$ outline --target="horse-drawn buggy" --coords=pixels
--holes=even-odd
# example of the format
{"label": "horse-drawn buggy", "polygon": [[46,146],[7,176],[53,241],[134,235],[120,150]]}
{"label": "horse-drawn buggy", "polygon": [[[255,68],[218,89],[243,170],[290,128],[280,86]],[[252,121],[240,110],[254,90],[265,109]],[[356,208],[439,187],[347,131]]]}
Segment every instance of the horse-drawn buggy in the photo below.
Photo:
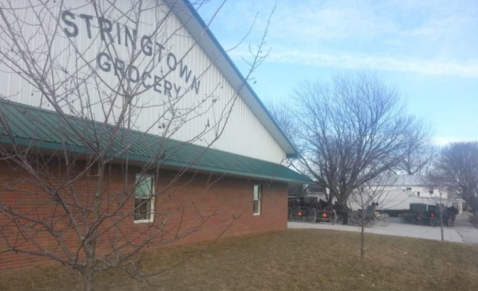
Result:
{"label": "horse-drawn buggy", "polygon": [[384,213],[381,211],[375,211],[369,212],[371,211],[356,210],[358,211],[351,211],[349,214],[349,220],[350,224],[355,225],[360,225],[362,224],[367,227],[371,227],[375,225],[379,225],[383,227],[387,227],[390,224],[391,220],[388,214]]}
{"label": "horse-drawn buggy", "polygon": [[410,203],[410,211],[399,215],[400,221],[403,223],[421,225],[426,225],[435,227],[441,225],[440,218],[444,226],[453,226],[453,215],[457,215],[451,212],[443,205],[429,205],[421,203]]}
{"label": "horse-drawn buggy", "polygon": [[300,220],[314,223],[327,222],[333,224],[335,224],[337,220],[337,214],[335,210],[330,207],[328,207],[326,202],[321,200],[319,201],[312,201],[308,202],[297,200],[293,200],[289,199],[289,203],[288,218],[289,221],[300,221]]}

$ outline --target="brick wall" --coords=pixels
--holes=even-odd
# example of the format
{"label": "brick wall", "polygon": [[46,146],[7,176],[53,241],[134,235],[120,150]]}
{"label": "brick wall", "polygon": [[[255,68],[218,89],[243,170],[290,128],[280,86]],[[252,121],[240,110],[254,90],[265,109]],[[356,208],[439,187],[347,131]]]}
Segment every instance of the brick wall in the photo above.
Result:
{"label": "brick wall", "polygon": [[[175,245],[215,239],[221,236],[226,236],[268,231],[287,228],[287,184],[276,183],[213,175],[188,173],[178,177],[178,172],[162,170],[154,173],[156,182],[155,214],[154,223],[134,223],[132,211],[135,199],[131,195],[136,174],[141,170],[137,168],[126,168],[119,166],[111,166],[107,171],[105,184],[102,188],[106,196],[103,202],[104,213],[112,213],[118,203],[125,201],[125,207],[115,215],[107,219],[100,229],[102,233],[100,245],[100,253],[111,252],[114,242],[126,245],[129,250],[132,244],[151,239],[151,246]],[[23,171],[0,160],[0,197],[4,203],[21,212],[37,219],[51,219],[53,227],[65,230],[60,239],[67,251],[75,253],[78,249],[79,240],[71,225],[67,225],[64,212],[61,208],[54,209],[59,205],[47,197],[39,184]],[[38,246],[56,256],[66,257],[65,251],[52,236],[33,223],[21,222],[29,225],[24,235],[33,236],[36,246],[23,237],[13,221],[0,211],[0,225],[1,231],[0,242],[0,271],[34,266],[51,262],[51,260],[41,257],[12,252],[1,253],[5,249],[14,244],[20,249],[34,252],[38,250]],[[71,197],[74,192],[82,200],[81,205],[91,205],[97,186],[95,173],[87,172],[70,187],[60,187],[68,178],[60,164],[49,162],[48,171],[53,188],[58,187],[63,196]],[[262,185],[261,215],[257,216],[252,215],[253,191],[254,184]],[[75,176],[84,169],[84,165],[80,163],[72,172]],[[77,209],[79,221],[83,212]]]}

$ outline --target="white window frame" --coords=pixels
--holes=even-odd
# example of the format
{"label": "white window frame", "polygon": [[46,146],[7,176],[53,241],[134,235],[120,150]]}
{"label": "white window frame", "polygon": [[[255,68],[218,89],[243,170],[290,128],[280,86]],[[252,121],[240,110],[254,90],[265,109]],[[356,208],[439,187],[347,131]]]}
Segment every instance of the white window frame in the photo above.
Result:
{"label": "white window frame", "polygon": [[134,223],[150,223],[154,221],[154,204],[155,198],[154,196],[150,198],[150,218],[148,219],[138,219],[138,221],[135,217],[136,213],[136,188],[138,185],[138,180],[142,178],[151,178],[152,180],[152,185],[151,194],[152,196],[155,192],[155,178],[153,175],[149,175],[137,174],[136,177],[135,181],[134,198],[134,206],[135,210],[133,215]]}
{"label": "white window frame", "polygon": [[[257,216],[261,215],[261,210],[262,190],[262,186],[257,184],[255,184],[253,188],[253,216]],[[256,195],[256,188],[257,190],[257,198]],[[257,202],[257,209],[255,206]],[[254,210],[258,209],[257,210],[257,211]]]}

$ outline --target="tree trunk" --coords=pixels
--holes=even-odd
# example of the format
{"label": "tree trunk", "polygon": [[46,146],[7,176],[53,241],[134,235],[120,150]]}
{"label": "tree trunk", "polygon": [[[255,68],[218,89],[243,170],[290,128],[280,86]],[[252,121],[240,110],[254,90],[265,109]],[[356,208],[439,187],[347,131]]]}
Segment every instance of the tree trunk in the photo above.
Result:
{"label": "tree trunk", "polygon": [[443,220],[443,207],[440,206],[440,220],[441,236],[441,241],[444,241],[444,235]]}
{"label": "tree trunk", "polygon": [[84,285],[84,290],[87,291],[94,291],[94,268],[93,266],[89,267],[87,266],[83,275]]}
{"label": "tree trunk", "polygon": [[341,196],[338,196],[337,198],[341,213],[343,221],[342,225],[343,224],[344,225],[348,224],[348,215],[349,210],[347,206],[347,199],[343,199],[345,198]]}
{"label": "tree trunk", "polygon": [[364,246],[364,242],[365,244],[364,237],[364,236],[365,212],[366,211],[362,210],[361,221],[360,226],[361,224],[361,244],[360,253],[362,261],[364,257],[364,251],[365,253]]}
{"label": "tree trunk", "polygon": [[440,220],[441,236],[441,241],[444,241],[444,236],[443,219],[443,206],[444,206],[442,197],[442,193],[440,191]]}
{"label": "tree trunk", "polygon": [[[89,238],[86,241],[84,245],[84,250],[87,256],[85,269],[83,274],[84,278],[84,291],[94,291],[94,280],[95,270],[96,264],[95,259],[97,242],[94,236],[96,234],[96,230],[91,233]],[[98,221],[101,217],[101,209],[103,194],[103,187],[105,167],[104,161],[101,158],[98,163],[97,176],[97,182],[96,191],[94,199],[94,222]]]}

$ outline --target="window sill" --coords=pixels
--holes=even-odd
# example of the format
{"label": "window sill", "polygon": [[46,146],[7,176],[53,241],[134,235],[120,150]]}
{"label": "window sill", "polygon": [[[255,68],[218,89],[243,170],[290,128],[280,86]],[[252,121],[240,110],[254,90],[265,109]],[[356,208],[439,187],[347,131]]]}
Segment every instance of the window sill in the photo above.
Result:
{"label": "window sill", "polygon": [[134,220],[134,223],[136,224],[147,223],[151,223],[155,221],[151,219],[152,220]]}
{"label": "window sill", "polygon": [[258,213],[253,213],[253,216],[260,216],[262,214]]}

